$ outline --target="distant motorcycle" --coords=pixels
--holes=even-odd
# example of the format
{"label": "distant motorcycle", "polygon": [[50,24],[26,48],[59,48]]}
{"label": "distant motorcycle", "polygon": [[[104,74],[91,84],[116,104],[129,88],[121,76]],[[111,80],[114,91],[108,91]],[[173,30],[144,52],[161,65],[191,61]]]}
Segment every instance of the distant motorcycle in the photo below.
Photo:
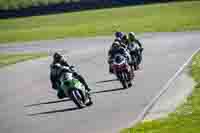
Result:
{"label": "distant motorcycle", "polygon": [[134,68],[134,70],[137,70],[142,60],[142,54],[143,48],[141,48],[135,47],[135,50],[130,51],[131,58],[132,60],[132,64]]}
{"label": "distant motorcycle", "polygon": [[134,72],[133,70],[128,63],[126,58],[123,56],[119,54],[115,55],[115,56],[111,65],[113,72],[121,83],[123,87],[123,88],[127,88],[132,86],[132,81],[134,77]]}
{"label": "distant motorcycle", "polygon": [[73,74],[69,72],[65,72],[61,77],[60,79],[61,83],[61,88],[64,93],[66,97],[70,97],[75,104],[76,104],[78,108],[82,108],[86,106],[92,105],[93,103],[90,95],[88,91],[86,91],[85,87],[80,81],[73,77]]}

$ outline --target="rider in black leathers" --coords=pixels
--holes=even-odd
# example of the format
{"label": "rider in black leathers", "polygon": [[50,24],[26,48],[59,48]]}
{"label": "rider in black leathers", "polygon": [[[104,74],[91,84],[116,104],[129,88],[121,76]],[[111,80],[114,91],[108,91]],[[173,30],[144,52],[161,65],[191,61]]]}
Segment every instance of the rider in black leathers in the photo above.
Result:
{"label": "rider in black leathers", "polygon": [[[71,73],[72,72],[74,77],[80,81],[85,87],[87,91],[88,91],[92,90],[88,87],[88,85],[82,76],[73,70],[72,70],[73,66],[70,66],[66,60],[64,59],[62,55],[56,52],[57,53],[54,53],[53,57],[53,61],[51,65],[50,66],[50,78],[52,86],[53,89],[58,90],[58,95],[57,93],[58,98],[64,98],[64,96],[61,89],[60,88],[60,82],[59,80],[61,76],[63,71],[62,70],[61,68],[62,66],[70,67],[68,68],[71,69]],[[57,64],[60,64],[61,67],[60,66],[59,68]]]}
{"label": "rider in black leathers", "polygon": [[137,39],[135,34],[134,32],[130,32],[128,35],[128,40],[129,38],[128,42],[129,40],[128,46],[128,50],[129,50],[132,57],[134,56],[137,57],[137,65],[135,69],[138,70],[139,68],[139,66],[142,60],[142,53],[144,48],[142,46],[141,42]]}
{"label": "rider in black leathers", "polygon": [[117,41],[114,41],[108,53],[108,57],[109,57],[108,61],[109,65],[109,72],[112,73],[113,73],[113,71],[111,67],[111,65],[116,54],[120,54],[127,58],[128,63],[130,64],[131,63],[131,59],[130,55],[126,50],[123,45],[120,45],[122,44]]}

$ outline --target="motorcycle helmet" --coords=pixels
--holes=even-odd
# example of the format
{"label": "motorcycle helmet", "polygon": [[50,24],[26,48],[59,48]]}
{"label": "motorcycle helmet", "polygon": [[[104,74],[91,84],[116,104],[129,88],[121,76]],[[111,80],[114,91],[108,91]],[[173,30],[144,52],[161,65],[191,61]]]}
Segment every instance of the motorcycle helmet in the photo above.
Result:
{"label": "motorcycle helmet", "polygon": [[118,38],[122,38],[123,34],[124,36],[123,32],[121,32],[117,31],[116,33],[115,31],[115,37]]}
{"label": "motorcycle helmet", "polygon": [[128,36],[130,40],[135,40],[136,36],[134,32],[129,32]]}
{"label": "motorcycle helmet", "polygon": [[55,62],[59,62],[61,60],[62,56],[62,55],[57,52],[55,52],[53,56],[53,59]]}
{"label": "motorcycle helmet", "polygon": [[128,38],[126,34],[125,33],[122,37],[122,41],[124,41],[128,40]]}
{"label": "motorcycle helmet", "polygon": [[126,45],[128,44],[128,38],[126,34],[124,34],[122,38],[122,42]]}

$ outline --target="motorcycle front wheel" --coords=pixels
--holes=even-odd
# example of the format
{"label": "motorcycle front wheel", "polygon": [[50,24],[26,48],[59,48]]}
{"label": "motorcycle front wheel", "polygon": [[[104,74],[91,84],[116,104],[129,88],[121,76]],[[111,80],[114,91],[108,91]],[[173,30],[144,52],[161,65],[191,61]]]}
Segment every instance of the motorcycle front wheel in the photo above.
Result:
{"label": "motorcycle front wheel", "polygon": [[117,77],[120,81],[124,89],[128,88],[127,76],[125,72],[120,72],[122,73],[118,73],[117,76]]}
{"label": "motorcycle front wheel", "polygon": [[81,90],[75,89],[71,91],[70,96],[72,100],[77,106],[79,108],[84,108],[85,107],[83,94],[80,94],[83,92],[79,91]]}

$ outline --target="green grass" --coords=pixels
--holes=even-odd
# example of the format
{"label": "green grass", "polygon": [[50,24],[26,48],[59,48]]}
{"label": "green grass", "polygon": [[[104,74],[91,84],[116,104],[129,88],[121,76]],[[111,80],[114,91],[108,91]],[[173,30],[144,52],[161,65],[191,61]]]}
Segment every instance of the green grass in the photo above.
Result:
{"label": "green grass", "polygon": [[16,63],[28,60],[33,59],[44,57],[48,55],[47,53],[25,53],[21,54],[22,53],[18,54],[0,54],[0,67],[2,67],[12,64],[16,64]]}
{"label": "green grass", "polygon": [[102,35],[112,35],[114,31],[119,30],[129,32],[127,31],[144,32],[180,31],[191,30],[200,30],[200,2],[176,2],[178,3],[160,4],[156,4],[141,6],[132,6],[128,7],[107,9],[69,13],[52,15],[44,16],[37,16],[25,18],[9,19],[0,20],[0,43],[16,42],[38,40],[54,39],[58,38],[77,37],[93,36]]}
{"label": "green grass", "polygon": [[172,113],[166,118],[160,119],[142,123],[140,123],[133,127],[131,128],[125,129],[120,133],[199,133],[200,129],[200,53],[193,58],[192,69],[191,71],[192,75],[192,76],[197,83],[197,84],[192,94],[192,95],[187,98],[187,102],[177,108],[176,112]]}

